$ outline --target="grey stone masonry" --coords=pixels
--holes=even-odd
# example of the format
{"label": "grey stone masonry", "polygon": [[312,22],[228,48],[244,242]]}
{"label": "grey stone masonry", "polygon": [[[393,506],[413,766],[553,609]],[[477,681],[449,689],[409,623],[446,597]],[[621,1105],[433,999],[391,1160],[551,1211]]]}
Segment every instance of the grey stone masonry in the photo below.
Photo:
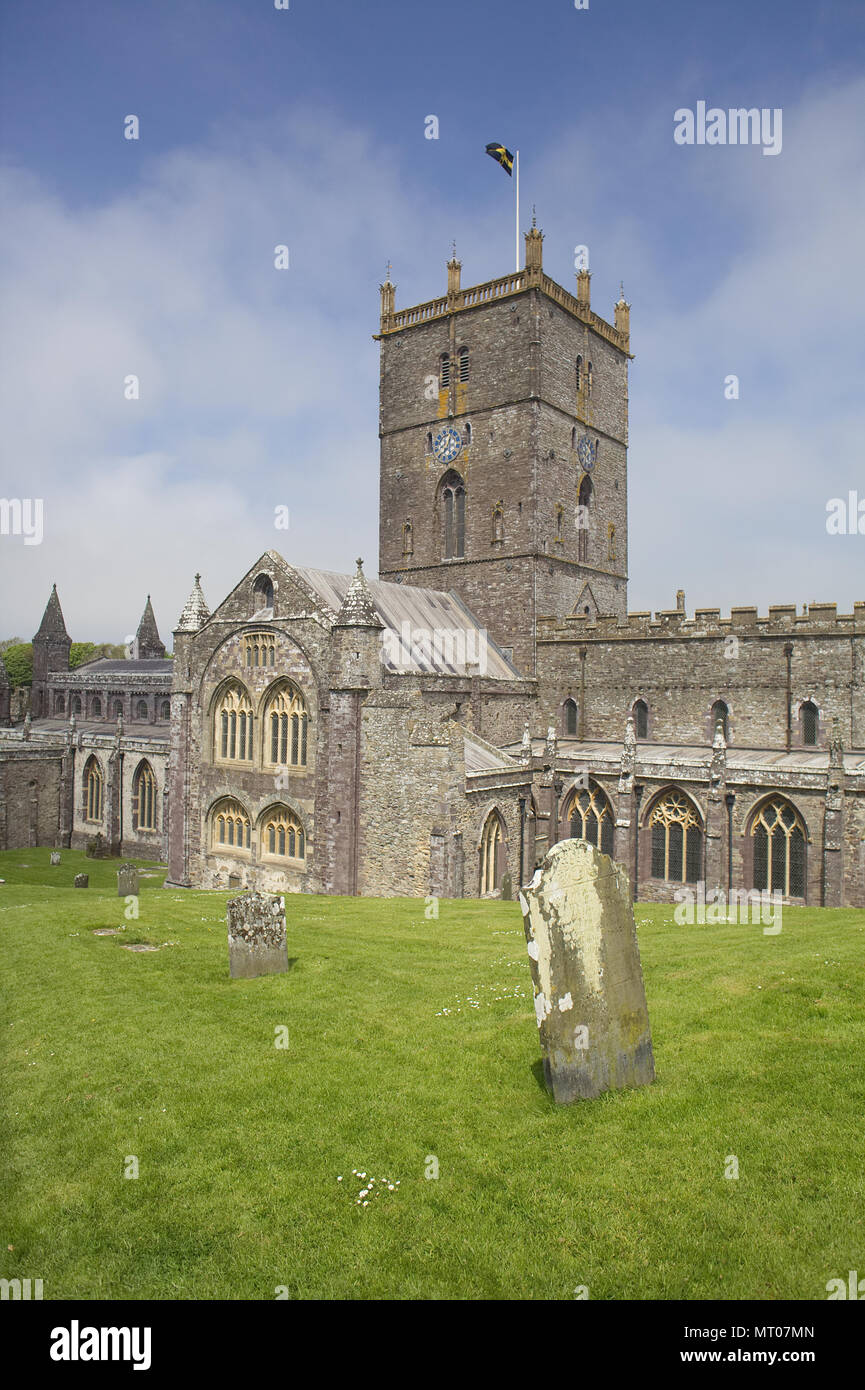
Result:
{"label": "grey stone masonry", "polygon": [[655,1074],[648,1014],[627,874],[586,840],[566,840],[552,846],[528,887],[520,894],[547,1085],[558,1103],[595,1098],[605,1091],[651,1084]]}
{"label": "grey stone masonry", "polygon": [[117,871],[118,897],[136,896],[139,894],[139,872],[137,866],[131,863],[125,863],[120,865]]}
{"label": "grey stone masonry", "polygon": [[230,973],[232,978],[250,978],[265,974],[282,973],[288,970],[284,897],[266,893],[252,892],[227,902],[227,915]]}

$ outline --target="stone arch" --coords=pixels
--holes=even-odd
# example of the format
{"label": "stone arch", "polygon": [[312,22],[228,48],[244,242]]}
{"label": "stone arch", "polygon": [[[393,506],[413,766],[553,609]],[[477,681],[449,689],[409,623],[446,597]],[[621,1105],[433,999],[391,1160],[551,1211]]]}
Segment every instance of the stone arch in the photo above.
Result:
{"label": "stone arch", "polygon": [[745,818],[743,865],[746,887],[762,891],[780,891],[783,897],[807,900],[809,869],[808,861],[811,838],[806,819],[793,800],[783,792],[773,791],[759,796]]}
{"label": "stone arch", "polygon": [[614,853],[615,825],[616,816],[612,801],[606,789],[593,778],[588,777],[588,786],[584,786],[584,778],[571,779],[570,785],[563,789],[560,815],[559,838],[584,838],[612,858]]}
{"label": "stone arch", "polygon": [[509,858],[507,828],[504,813],[498,803],[491,803],[485,808],[480,825],[480,831],[477,842],[479,896],[498,896],[501,892],[502,880],[508,869]]}

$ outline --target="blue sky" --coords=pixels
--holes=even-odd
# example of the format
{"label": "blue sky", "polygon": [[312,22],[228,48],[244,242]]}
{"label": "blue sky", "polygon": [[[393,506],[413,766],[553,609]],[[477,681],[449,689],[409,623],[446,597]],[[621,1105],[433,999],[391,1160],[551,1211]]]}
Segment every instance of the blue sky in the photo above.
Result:
{"label": "blue sky", "polygon": [[[2,496],[45,498],[45,537],[38,547],[0,535],[0,635],[31,635],[55,579],[73,637],[118,640],[134,627],[148,590],[166,638],[198,569],[214,605],[268,546],[297,562],[347,570],[360,552],[373,573],[377,554],[377,288],[390,258],[400,306],[440,295],[452,238],[469,285],[513,268],[512,185],[482,150],[493,138],[520,149],[524,229],[536,203],[547,272],[572,288],[574,245],[590,246],[593,307],[608,318],[622,278],[631,304],[630,607],[669,608],[679,586],[695,606],[837,600],[843,612],[864,595],[865,536],[827,536],[826,501],[854,489],[865,499],[861,252],[865,230],[865,8],[860,1],[736,0],[723,5],[592,0],[586,12],[566,0],[417,4],[294,1],[280,12],[267,0],[148,0],[147,5],[8,1],[0,14],[0,172]],[[672,113],[703,100],[717,107],[783,108],[783,150],[675,145]],[[291,270],[273,270],[275,244],[290,246]],[[274,531],[275,506],[291,507],[291,531]],[[123,400],[126,374],[139,375],[141,399]],[[123,118],[140,117],[140,140],[123,140]],[[740,376],[740,399],[724,399],[726,374]],[[439,116],[439,140],[424,139],[426,115]]]}

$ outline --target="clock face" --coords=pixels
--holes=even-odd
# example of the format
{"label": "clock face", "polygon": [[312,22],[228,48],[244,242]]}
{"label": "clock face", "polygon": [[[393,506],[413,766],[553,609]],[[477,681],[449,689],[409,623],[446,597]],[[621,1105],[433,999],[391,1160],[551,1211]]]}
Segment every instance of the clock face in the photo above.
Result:
{"label": "clock face", "polygon": [[462,439],[458,432],[450,427],[445,427],[436,437],[433,444],[433,450],[436,456],[441,462],[450,463],[456,459],[462,448]]}
{"label": "clock face", "polygon": [[592,470],[594,466],[597,452],[597,443],[592,441],[588,435],[584,435],[578,440],[577,452],[580,463],[587,472]]}

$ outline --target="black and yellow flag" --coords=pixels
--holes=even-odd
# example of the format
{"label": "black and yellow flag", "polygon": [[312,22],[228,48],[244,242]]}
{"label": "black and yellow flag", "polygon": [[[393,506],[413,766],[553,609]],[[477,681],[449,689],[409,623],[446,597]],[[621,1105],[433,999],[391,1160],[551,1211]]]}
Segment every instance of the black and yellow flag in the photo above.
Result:
{"label": "black and yellow flag", "polygon": [[514,161],[514,156],[507,148],[500,144],[496,143],[489,143],[486,147],[486,153],[499,163],[511,177],[512,174]]}

